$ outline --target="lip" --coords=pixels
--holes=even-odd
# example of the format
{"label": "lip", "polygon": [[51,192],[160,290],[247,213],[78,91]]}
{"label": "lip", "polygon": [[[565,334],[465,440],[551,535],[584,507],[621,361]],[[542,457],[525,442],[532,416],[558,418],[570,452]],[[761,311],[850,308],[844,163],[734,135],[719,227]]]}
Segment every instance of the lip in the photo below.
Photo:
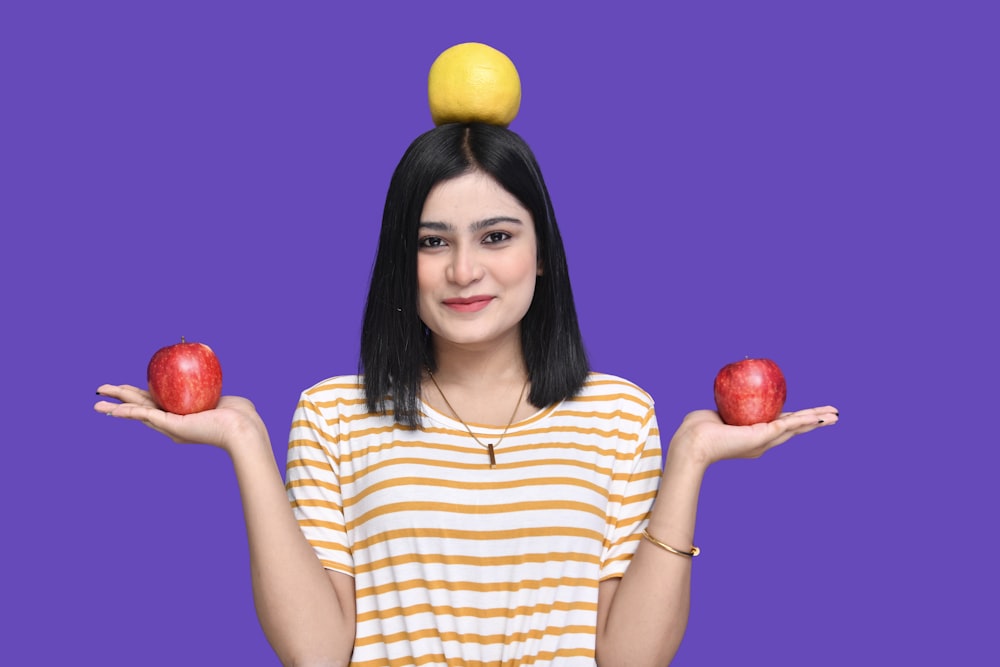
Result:
{"label": "lip", "polygon": [[494,297],[487,295],[478,295],[466,298],[449,298],[442,301],[445,306],[457,312],[476,312],[483,309],[491,303]]}

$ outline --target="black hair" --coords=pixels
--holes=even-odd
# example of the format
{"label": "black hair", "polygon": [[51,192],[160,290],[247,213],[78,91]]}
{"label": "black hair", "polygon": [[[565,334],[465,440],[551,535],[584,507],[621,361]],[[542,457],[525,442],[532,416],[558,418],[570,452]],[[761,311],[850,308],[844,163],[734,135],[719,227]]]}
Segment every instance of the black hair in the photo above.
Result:
{"label": "black hair", "polygon": [[412,427],[420,426],[420,389],[424,367],[436,369],[430,334],[419,318],[417,303],[417,250],[418,226],[426,198],[435,184],[472,172],[487,173],[530,212],[534,221],[540,270],[532,302],[521,323],[521,346],[531,386],[528,402],[540,408],[577,394],[590,370],[580,331],[564,252],[551,201],[534,154],[524,140],[514,132],[493,124],[444,124],[419,136],[406,150],[390,181],[363,320],[359,372],[363,374],[367,408],[374,413],[387,413],[387,400],[392,400],[395,422]]}

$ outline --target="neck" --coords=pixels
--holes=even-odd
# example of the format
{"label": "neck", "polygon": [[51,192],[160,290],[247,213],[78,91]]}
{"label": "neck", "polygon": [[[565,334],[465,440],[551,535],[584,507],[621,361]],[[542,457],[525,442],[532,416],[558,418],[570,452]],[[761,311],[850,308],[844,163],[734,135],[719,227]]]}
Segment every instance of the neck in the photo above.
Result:
{"label": "neck", "polygon": [[526,383],[528,376],[518,338],[513,345],[493,345],[487,350],[472,350],[442,344],[435,347],[436,367],[433,380],[427,375],[422,386],[422,397],[433,407],[464,422],[502,426],[511,422],[511,410],[515,411],[513,421],[529,417],[536,409],[528,400],[530,386]]}
{"label": "neck", "polygon": [[515,337],[499,345],[493,344],[487,349],[469,349],[450,345],[435,339],[435,358],[436,366],[435,375],[439,382],[443,381],[448,384],[470,388],[486,385],[495,387],[499,384],[519,385],[524,382],[528,375],[521,348],[519,337]]}

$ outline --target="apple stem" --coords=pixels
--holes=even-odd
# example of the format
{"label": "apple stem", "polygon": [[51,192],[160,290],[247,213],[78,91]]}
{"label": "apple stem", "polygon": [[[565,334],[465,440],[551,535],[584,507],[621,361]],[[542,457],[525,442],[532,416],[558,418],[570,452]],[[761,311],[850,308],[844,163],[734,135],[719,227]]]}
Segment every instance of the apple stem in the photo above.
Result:
{"label": "apple stem", "polygon": [[181,338],[181,342],[183,343],[187,342],[185,340],[185,338],[182,334]]}

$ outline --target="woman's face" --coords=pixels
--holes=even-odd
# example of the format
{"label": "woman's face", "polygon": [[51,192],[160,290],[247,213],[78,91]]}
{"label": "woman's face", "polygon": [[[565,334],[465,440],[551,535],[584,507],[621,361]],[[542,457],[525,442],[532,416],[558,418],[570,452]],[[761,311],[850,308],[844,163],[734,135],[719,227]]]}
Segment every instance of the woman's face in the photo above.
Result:
{"label": "woman's face", "polygon": [[539,270],[534,222],[529,212],[491,177],[480,172],[472,172],[437,184],[430,192],[423,207],[418,233],[417,263],[419,316],[440,344],[450,344],[472,349],[486,349],[505,342],[519,342],[519,324],[530,307]]}

